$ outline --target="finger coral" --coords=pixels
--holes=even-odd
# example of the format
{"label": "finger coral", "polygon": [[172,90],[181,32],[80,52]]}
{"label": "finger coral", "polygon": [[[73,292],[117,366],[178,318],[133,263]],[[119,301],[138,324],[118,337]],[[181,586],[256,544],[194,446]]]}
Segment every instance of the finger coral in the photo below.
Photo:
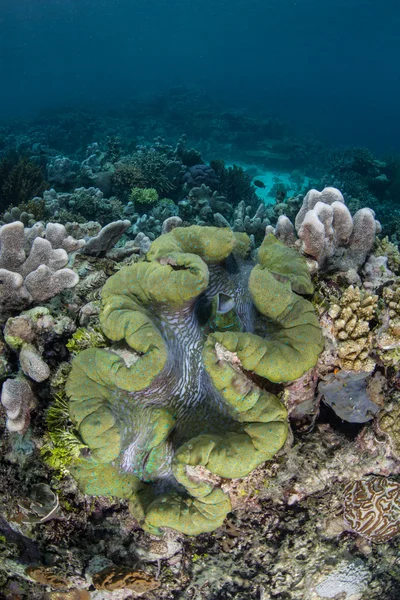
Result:
{"label": "finger coral", "polygon": [[[329,186],[320,192],[314,189],[310,190],[304,198],[302,206],[295,219],[295,227],[298,237],[296,244],[306,256],[316,260],[320,272],[346,271],[360,267],[365,261],[373,246],[376,234],[381,230],[380,224],[376,221],[374,212],[368,208],[361,208],[353,217],[345,204],[343,196],[339,190]],[[268,231],[273,231],[282,242],[292,245],[295,240],[294,227],[288,218],[283,215],[278,219],[276,228],[268,228]]]}
{"label": "finger coral", "polygon": [[41,223],[37,223],[31,228],[25,228],[22,222],[17,221],[0,227],[0,317],[10,311],[23,308],[34,302],[43,301],[53,297],[64,290],[75,286],[80,278],[72,269],[64,268],[68,261],[68,253],[78,249],[84,245],[84,240],[76,240],[67,235],[65,228],[59,224],[49,223],[45,229]]}
{"label": "finger coral", "polygon": [[17,432],[23,434],[28,428],[30,420],[30,409],[33,408],[36,402],[30,386],[27,381],[22,375],[14,379],[7,379],[3,385],[0,399],[2,404],[5,409],[7,417],[6,425],[8,430],[12,432]]}
{"label": "finger coral", "polygon": [[16,317],[10,317],[7,321],[4,330],[4,336],[6,344],[13,350],[19,352],[19,362],[22,372],[31,379],[37,382],[41,382],[47,379],[50,375],[50,369],[43,357],[43,352],[46,345],[57,336],[61,336],[75,331],[75,325],[69,317],[62,317],[54,318],[46,307],[42,307],[38,306],[22,313]]}
{"label": "finger coral", "polygon": [[259,261],[256,265],[248,259],[250,241],[247,235],[217,228],[192,226],[187,228],[178,227],[153,241],[146,260],[122,269],[108,280],[102,291],[101,328],[113,345],[107,349],[91,348],[80,353],[74,358],[66,389],[70,399],[70,416],[91,452],[90,459],[78,465],[73,472],[85,493],[123,495],[130,498],[131,511],[151,533],[160,533],[160,528],[167,527],[193,535],[213,530],[221,524],[231,506],[229,497],[221,487],[221,479],[242,477],[273,456],[284,444],[287,434],[286,411],[276,396],[265,388],[267,381],[278,383],[294,380],[314,366],[323,345],[321,331],[312,304],[298,294],[313,291],[304,259],[271,236],[266,237],[259,251]]}

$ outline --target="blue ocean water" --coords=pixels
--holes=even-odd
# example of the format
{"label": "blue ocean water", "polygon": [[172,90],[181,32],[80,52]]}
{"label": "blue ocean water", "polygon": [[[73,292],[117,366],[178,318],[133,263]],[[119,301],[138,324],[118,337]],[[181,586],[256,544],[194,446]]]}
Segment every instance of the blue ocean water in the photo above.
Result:
{"label": "blue ocean water", "polygon": [[207,0],[0,0],[0,117],[25,115],[58,106],[79,106],[93,110],[111,107],[116,111],[121,103],[133,96],[160,91],[183,84],[202,88],[228,106],[265,108],[300,129],[311,131],[326,143],[367,145],[377,152],[399,148],[400,132],[398,109],[400,98],[399,52],[400,4],[394,0]]}

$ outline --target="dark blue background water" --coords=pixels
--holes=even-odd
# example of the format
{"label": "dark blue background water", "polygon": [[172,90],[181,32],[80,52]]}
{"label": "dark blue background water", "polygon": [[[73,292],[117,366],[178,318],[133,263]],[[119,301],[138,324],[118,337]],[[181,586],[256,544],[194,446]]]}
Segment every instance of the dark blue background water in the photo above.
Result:
{"label": "dark blue background water", "polygon": [[180,83],[200,86],[230,105],[244,107],[263,106],[301,129],[309,128],[326,141],[369,145],[376,150],[400,149],[400,123],[398,116],[400,97],[400,0],[47,0],[0,0],[0,116],[23,114],[58,104],[79,104],[95,108],[118,104],[132,95],[161,90]]}

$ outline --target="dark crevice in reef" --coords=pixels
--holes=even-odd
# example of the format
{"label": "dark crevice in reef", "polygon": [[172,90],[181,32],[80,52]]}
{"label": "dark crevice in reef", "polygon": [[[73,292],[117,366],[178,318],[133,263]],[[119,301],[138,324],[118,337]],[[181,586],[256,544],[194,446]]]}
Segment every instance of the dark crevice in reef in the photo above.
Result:
{"label": "dark crevice in reef", "polygon": [[248,371],[242,368],[241,369],[245,376],[261,389],[267,392],[275,395],[279,395],[283,390],[283,385],[274,383],[262,377],[251,371]]}
{"label": "dark crevice in reef", "polygon": [[352,423],[345,421],[338,417],[332,409],[323,402],[321,400],[320,406],[320,410],[319,415],[316,421],[316,424],[328,424],[336,431],[343,434],[350,440],[354,440],[363,428],[365,425],[365,423]]}

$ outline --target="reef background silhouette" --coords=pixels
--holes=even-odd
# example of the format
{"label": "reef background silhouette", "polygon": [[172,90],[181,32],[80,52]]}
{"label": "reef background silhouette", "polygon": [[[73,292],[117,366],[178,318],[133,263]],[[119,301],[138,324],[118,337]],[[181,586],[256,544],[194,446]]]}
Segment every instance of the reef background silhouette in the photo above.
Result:
{"label": "reef background silhouette", "polygon": [[322,3],[315,0],[217,0],[169,0],[152,0],[149,11],[149,0],[101,0],[55,0],[50,3],[43,0],[1,0],[0,23],[0,114],[2,118],[63,106],[118,111],[131,97],[160,91],[183,84],[201,87],[227,106],[262,108],[268,107],[277,117],[291,120],[300,129],[310,129],[326,142],[365,145],[376,151],[399,148],[400,126],[396,117],[400,93],[400,82],[397,71],[398,37],[400,22],[400,5],[394,0],[326,0]]}

